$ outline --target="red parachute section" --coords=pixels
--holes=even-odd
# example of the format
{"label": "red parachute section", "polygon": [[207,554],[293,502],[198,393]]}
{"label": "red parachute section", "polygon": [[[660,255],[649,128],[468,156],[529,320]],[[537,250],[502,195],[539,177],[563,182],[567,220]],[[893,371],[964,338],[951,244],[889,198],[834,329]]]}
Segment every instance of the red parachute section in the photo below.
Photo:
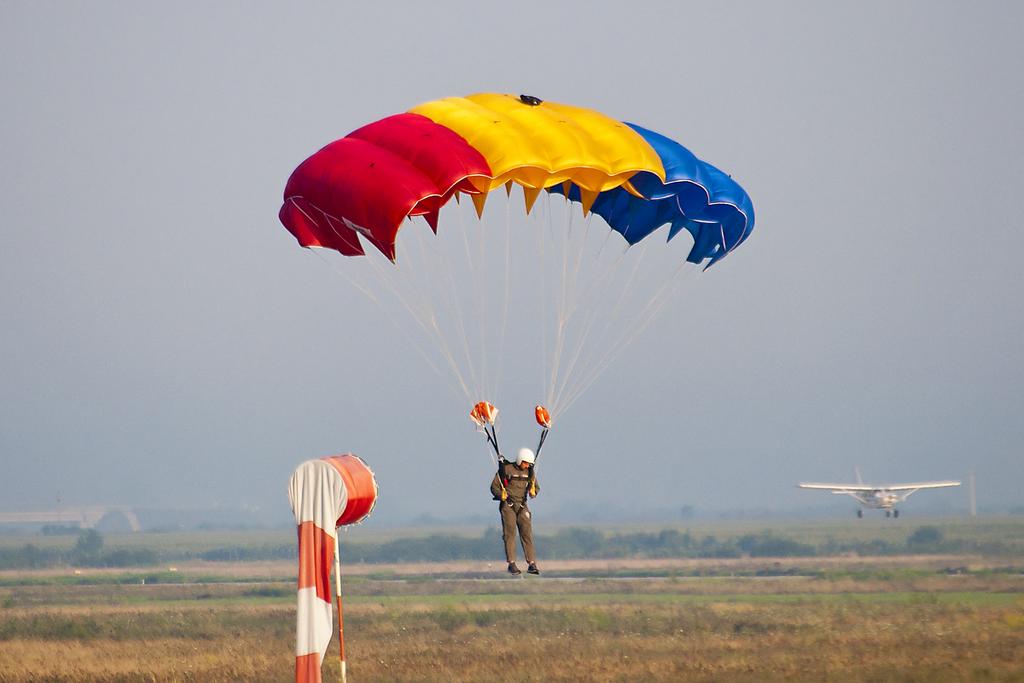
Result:
{"label": "red parachute section", "polygon": [[280,212],[281,221],[304,247],[327,247],[349,256],[364,254],[357,232],[391,259],[395,259],[395,238],[405,217],[422,215],[435,230],[439,210],[455,192],[480,193],[473,180],[490,178],[491,171],[484,157],[456,133],[418,114],[404,113],[391,116],[370,124],[328,145],[304,161],[292,174],[285,189],[285,202]]}

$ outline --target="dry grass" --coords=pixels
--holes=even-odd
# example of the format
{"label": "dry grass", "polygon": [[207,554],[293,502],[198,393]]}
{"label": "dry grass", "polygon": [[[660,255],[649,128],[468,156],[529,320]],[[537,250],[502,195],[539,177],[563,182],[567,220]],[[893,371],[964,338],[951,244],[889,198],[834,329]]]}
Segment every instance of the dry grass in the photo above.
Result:
{"label": "dry grass", "polygon": [[[350,580],[347,584],[346,633],[351,681],[822,681],[1024,681],[1024,580],[1019,574],[941,575],[923,570],[915,575],[825,578],[743,579],[432,580]],[[0,682],[78,681],[111,683],[123,681],[289,681],[292,676],[294,609],[289,583],[267,584],[28,586],[0,589]],[[325,664],[325,680],[337,680],[336,643]]]}

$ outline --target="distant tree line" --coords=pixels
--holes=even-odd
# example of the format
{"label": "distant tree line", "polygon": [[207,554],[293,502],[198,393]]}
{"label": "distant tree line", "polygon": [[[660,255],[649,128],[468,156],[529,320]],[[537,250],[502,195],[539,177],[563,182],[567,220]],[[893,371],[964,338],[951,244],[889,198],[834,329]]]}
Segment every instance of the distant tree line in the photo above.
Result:
{"label": "distant tree line", "polygon": [[105,550],[103,536],[94,529],[81,530],[75,544],[70,550],[48,547],[41,547],[28,543],[19,548],[0,548],[0,569],[34,569],[58,566],[94,567],[117,567],[146,566],[156,564],[160,558],[155,550],[147,548],[125,548]]}
{"label": "distant tree line", "polygon": [[[841,554],[880,555],[974,552],[1005,554],[1009,549],[999,542],[977,543],[946,539],[938,527],[922,526],[911,533],[905,542],[876,539],[845,540],[829,539],[814,545],[768,531],[725,539],[673,529],[650,532],[605,534],[592,528],[566,528],[549,535],[534,535],[538,551],[549,559],[618,558],[666,558],[809,557]],[[443,534],[414,538],[401,538],[381,543],[349,542],[342,535],[340,549],[346,561],[367,563],[430,562],[503,559],[500,529],[490,527],[477,537]],[[199,553],[198,558],[210,561],[239,561],[295,558],[296,548],[291,544],[276,546],[241,546],[220,548]]]}
{"label": "distant tree line", "polygon": [[[867,556],[921,553],[985,552],[995,554],[1009,552],[1000,542],[989,542],[983,545],[966,540],[947,540],[939,527],[923,526],[913,531],[904,542],[875,539],[829,539],[812,544],[767,531],[725,539],[673,529],[651,532],[605,534],[590,528],[566,528],[553,534],[536,536],[535,541],[542,556],[549,559],[614,558],[669,558],[806,557],[852,554]],[[158,551],[150,548],[106,549],[101,535],[93,529],[81,532],[73,548],[64,550],[27,544],[19,548],[0,548],[0,569],[27,569],[59,566],[102,567],[146,566],[164,562],[179,562],[194,559],[225,562],[291,559],[297,557],[294,543],[228,546],[198,552],[178,551]],[[341,551],[346,562],[379,563],[412,562],[440,562],[456,560],[502,560],[500,530],[491,527],[478,537],[438,534],[417,538],[402,538],[380,543],[341,541]]]}

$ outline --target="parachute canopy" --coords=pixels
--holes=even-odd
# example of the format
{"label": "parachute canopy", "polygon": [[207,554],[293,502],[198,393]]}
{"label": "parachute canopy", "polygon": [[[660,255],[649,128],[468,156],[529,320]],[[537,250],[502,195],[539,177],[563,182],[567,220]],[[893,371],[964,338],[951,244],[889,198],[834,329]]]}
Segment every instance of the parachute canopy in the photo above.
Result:
{"label": "parachute canopy", "polygon": [[422,215],[436,233],[440,209],[454,196],[469,195],[480,214],[489,191],[514,184],[522,186],[528,212],[541,191],[561,194],[599,215],[631,245],[668,223],[670,239],[685,228],[695,240],[687,261],[712,265],[741,244],[754,228],[754,211],[747,193],[725,173],[701,160],[675,141],[634,124],[620,122],[593,110],[540,100],[534,97],[486,93],[431,101],[365,126],[323,148],[299,165],[286,185],[280,219],[303,247],[324,247],[351,256],[365,254],[360,235],[394,262],[396,237],[404,219]]}
{"label": "parachute canopy", "polygon": [[[755,215],[748,195],[728,174],[701,160],[677,142],[641,126],[616,120],[596,111],[522,95],[478,94],[431,101],[369,124],[324,147],[297,166],[287,183],[279,218],[302,246],[319,249],[317,254],[389,319],[432,369],[451,380],[452,387],[475,407],[470,417],[499,453],[493,404],[505,386],[535,394],[526,400],[543,404],[534,414],[543,430],[566,412],[625,348],[671,303],[687,279],[725,257],[751,234]],[[511,211],[512,188],[520,186],[527,216]],[[504,186],[508,195],[495,200],[484,215],[488,193]],[[432,230],[402,228],[406,221],[422,222]],[[444,222],[456,221],[457,229],[438,230],[443,211]],[[471,228],[465,223],[474,209],[481,222]],[[330,251],[343,256],[365,255],[363,259],[335,259]],[[504,222],[494,211],[504,200]],[[396,240],[401,243],[402,261],[396,262]],[[582,207],[585,218],[580,225],[575,202]],[[395,320],[408,313],[414,326]],[[673,239],[685,230],[692,239]],[[511,381],[502,381],[507,365]]]}

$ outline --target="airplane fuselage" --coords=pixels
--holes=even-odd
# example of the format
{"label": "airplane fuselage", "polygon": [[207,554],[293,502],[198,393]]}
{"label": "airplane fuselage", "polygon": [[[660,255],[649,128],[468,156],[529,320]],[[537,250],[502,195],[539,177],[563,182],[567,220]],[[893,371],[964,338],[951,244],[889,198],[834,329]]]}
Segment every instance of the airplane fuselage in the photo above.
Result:
{"label": "airplane fuselage", "polygon": [[859,497],[857,498],[865,508],[889,510],[894,508],[897,503],[901,501],[900,496],[884,490],[874,490],[866,494],[863,498]]}

